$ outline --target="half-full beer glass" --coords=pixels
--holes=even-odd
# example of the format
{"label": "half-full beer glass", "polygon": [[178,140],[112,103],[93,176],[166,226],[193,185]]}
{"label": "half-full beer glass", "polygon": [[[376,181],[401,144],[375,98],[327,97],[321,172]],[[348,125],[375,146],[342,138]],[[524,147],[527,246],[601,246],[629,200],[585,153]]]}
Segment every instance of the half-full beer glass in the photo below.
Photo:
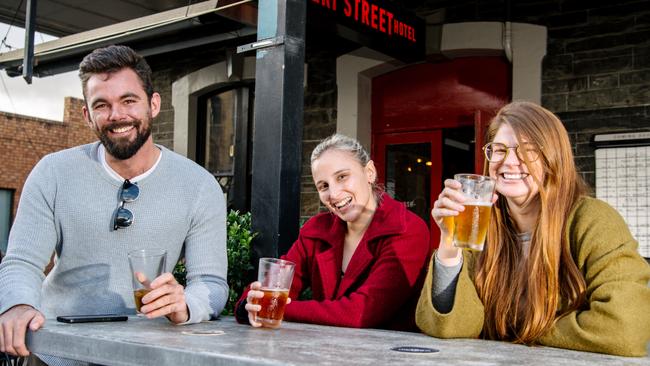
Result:
{"label": "half-full beer glass", "polygon": [[263,327],[272,328],[276,328],[280,327],[283,317],[293,277],[295,265],[293,262],[274,258],[260,258],[258,276],[258,280],[261,284],[261,290],[265,295],[261,298],[255,298],[252,303],[261,305],[261,309],[257,314],[257,321],[261,322]]}
{"label": "half-full beer glass", "polygon": [[166,251],[162,249],[157,249],[145,249],[135,250],[128,253],[128,257],[131,270],[135,304],[138,315],[141,315],[142,298],[152,290],[150,286],[153,280],[164,273],[166,262]]}
{"label": "half-full beer glass", "polygon": [[475,174],[456,174],[453,178],[462,184],[461,190],[465,198],[464,206],[465,210],[461,212],[454,219],[454,235],[453,242],[456,247],[482,251],[484,244],[491,213],[492,199],[495,187],[495,180],[489,177]]}

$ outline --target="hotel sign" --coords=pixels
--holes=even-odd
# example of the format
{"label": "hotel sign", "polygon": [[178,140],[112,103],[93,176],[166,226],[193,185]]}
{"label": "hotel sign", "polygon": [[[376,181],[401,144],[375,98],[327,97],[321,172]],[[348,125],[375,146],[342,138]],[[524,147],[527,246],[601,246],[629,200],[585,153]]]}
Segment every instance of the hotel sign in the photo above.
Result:
{"label": "hotel sign", "polygon": [[424,20],[400,8],[397,3],[386,0],[307,0],[309,4],[308,11],[308,25],[320,30],[332,29],[340,36],[404,61],[410,62],[424,59],[424,49],[425,27]]}

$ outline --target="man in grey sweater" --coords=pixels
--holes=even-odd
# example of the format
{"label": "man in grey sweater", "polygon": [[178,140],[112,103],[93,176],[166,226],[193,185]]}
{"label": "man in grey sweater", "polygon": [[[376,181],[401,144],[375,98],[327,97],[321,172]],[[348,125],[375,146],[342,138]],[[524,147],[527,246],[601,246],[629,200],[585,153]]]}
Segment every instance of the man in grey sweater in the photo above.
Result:
{"label": "man in grey sweater", "polygon": [[[224,196],[215,178],[195,163],[153,142],[151,135],[152,120],[160,111],[160,94],[153,92],[150,69],[145,60],[128,47],[111,46],[91,52],[81,63],[79,73],[85,98],[84,117],[101,141],[47,155],[36,165],[26,181],[9,239],[8,251],[0,266],[0,351],[23,356],[30,354],[24,343],[26,330],[36,331],[50,318],[61,315],[122,313],[134,313],[134,299],[127,253],[135,249],[160,248],[167,250],[167,271],[151,283],[152,291],[143,298],[142,313],[149,318],[165,316],[174,324],[195,323],[215,317],[222,311],[227,299],[226,213]],[[184,289],[170,273],[183,252],[187,271],[187,285]],[[42,273],[54,251],[56,264],[46,278]]]}

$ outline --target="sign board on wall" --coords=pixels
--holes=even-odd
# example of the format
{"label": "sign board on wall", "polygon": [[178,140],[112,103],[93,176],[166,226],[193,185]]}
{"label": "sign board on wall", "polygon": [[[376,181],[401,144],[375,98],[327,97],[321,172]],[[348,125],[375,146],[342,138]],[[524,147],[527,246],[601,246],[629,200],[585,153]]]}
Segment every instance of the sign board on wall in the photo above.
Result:
{"label": "sign board on wall", "polygon": [[612,205],[622,215],[635,238],[639,243],[639,251],[642,256],[650,259],[650,132],[635,132],[604,135],[599,135],[595,137],[594,141],[598,147],[595,152],[596,164],[596,196]]}
{"label": "sign board on wall", "polygon": [[398,2],[383,0],[308,0],[308,26],[327,32],[332,31],[339,36],[406,62],[423,60],[425,52],[425,25],[424,20],[401,8]]}

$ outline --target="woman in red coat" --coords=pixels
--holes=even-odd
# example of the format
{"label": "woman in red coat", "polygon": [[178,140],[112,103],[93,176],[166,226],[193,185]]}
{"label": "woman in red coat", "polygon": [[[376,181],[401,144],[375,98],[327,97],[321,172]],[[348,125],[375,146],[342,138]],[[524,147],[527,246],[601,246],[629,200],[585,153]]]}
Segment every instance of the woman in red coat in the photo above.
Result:
{"label": "woman in red coat", "polygon": [[[313,150],[311,157],[312,174],[321,202],[331,211],[313,216],[302,228],[298,238],[287,254],[282,257],[296,264],[290,295],[293,300],[286,307],[284,320],[346,327],[415,330],[414,311],[426,271],[431,250],[428,229],[423,220],[390,197],[376,186],[377,173],[373,162],[358,141],[336,133],[324,140]],[[263,296],[259,282],[254,282],[247,293],[243,294],[236,308],[237,320],[257,327],[262,325],[255,318],[261,306],[250,303],[252,298]],[[299,294],[310,286],[313,295],[311,300],[296,300]]]}

